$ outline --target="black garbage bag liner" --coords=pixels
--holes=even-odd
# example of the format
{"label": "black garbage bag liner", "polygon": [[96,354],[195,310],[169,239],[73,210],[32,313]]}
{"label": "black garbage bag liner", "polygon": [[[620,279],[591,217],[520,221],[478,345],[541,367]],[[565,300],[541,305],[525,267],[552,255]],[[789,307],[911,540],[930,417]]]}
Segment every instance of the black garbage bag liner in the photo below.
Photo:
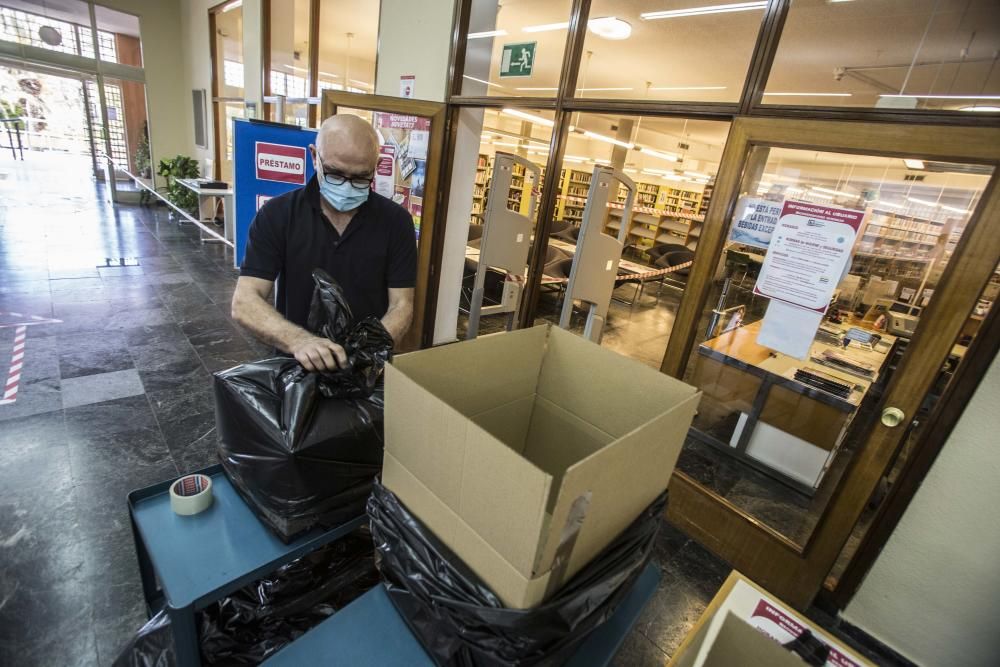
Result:
{"label": "black garbage bag liner", "polygon": [[177,664],[169,618],[165,612],[161,611],[148,620],[119,654],[112,664],[112,667],[173,667]]}
{"label": "black garbage bag liner", "polygon": [[544,666],[562,664],[589,633],[607,620],[626,596],[651,557],[666,503],[666,492],[655,501],[603,551],[550,598],[537,607],[523,610],[505,608],[497,596],[411,513],[394,494],[377,483],[367,504],[378,565],[389,597],[432,659],[440,666]]}
{"label": "black garbage bag liner", "polygon": [[[374,564],[374,555],[370,533],[363,528],[279,568],[265,577],[208,606],[198,617],[202,659],[206,665],[257,665],[379,583],[379,576]],[[148,621],[117,657],[112,667],[173,667],[177,665],[170,622],[165,612],[160,612]]]}
{"label": "black garbage bag liner", "polygon": [[200,637],[203,663],[215,665],[235,665],[258,664],[327,618],[378,583],[371,538],[366,527],[279,568],[266,577],[209,606],[200,616]]}
{"label": "black garbage bag liner", "polygon": [[321,271],[313,273],[316,284],[309,321],[314,330],[334,337],[347,351],[348,367],[331,373],[308,373],[293,358],[279,357],[252,362],[215,374],[216,415],[220,458],[228,478],[265,524],[286,542],[317,525],[331,526],[362,514],[372,481],[381,469],[383,453],[383,395],[381,380],[384,365],[391,358],[392,338],[377,319],[371,318],[352,325],[350,310],[338,285]]}

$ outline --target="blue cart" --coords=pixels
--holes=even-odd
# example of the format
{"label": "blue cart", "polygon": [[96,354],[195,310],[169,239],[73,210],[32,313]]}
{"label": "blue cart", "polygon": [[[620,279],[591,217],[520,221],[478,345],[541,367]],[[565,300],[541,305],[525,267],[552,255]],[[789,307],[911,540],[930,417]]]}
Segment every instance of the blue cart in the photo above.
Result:
{"label": "blue cart", "polygon": [[[201,665],[200,649],[195,617],[196,612],[293,560],[352,532],[368,519],[363,516],[330,530],[314,530],[288,545],[281,542],[254,514],[232,486],[219,464],[196,472],[212,477],[214,501],[208,510],[193,516],[178,516],[170,509],[169,481],[130,493],[128,500],[145,601],[150,616],[165,609],[170,618],[178,663],[182,667]],[[355,666],[434,666],[391,602],[382,586],[377,586],[265,661],[267,665],[345,664]],[[590,635],[567,665],[577,666],[608,665],[658,586],[660,570],[650,564],[610,620]]]}

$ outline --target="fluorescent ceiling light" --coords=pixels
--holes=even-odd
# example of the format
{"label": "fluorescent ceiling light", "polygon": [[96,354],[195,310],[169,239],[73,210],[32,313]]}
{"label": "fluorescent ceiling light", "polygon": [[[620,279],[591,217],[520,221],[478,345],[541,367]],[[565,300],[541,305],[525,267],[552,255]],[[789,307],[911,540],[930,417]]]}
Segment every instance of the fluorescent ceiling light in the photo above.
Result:
{"label": "fluorescent ceiling light", "polygon": [[912,169],[921,170],[925,168],[925,164],[922,160],[914,159],[903,159],[904,163],[907,168]]}
{"label": "fluorescent ceiling light", "polygon": [[708,174],[700,173],[700,172],[684,170],[683,173],[684,175],[695,178],[701,178],[706,179],[710,177]]}
{"label": "fluorescent ceiling light", "polygon": [[940,205],[936,202],[912,197],[907,197],[908,201],[919,204],[932,207],[937,207]]}
{"label": "fluorescent ceiling light", "polygon": [[647,148],[641,148],[640,152],[646,155],[648,155],[672,162],[677,162],[680,156]]}
{"label": "fluorescent ceiling light", "polygon": [[806,191],[802,188],[794,187],[786,187],[785,190],[786,193],[796,194],[800,194],[805,192]]}
{"label": "fluorescent ceiling light", "polygon": [[956,100],[1000,100],[1000,95],[933,95],[929,94],[925,95],[921,94],[880,94],[879,97],[894,98],[908,98],[931,99]]}
{"label": "fluorescent ceiling light", "polygon": [[652,87],[648,90],[655,91],[685,91],[708,90],[725,90],[727,86],[674,86],[670,87]]}
{"label": "fluorescent ceiling light", "polygon": [[359,80],[354,79],[350,79],[348,80],[358,85],[369,87],[371,87],[371,84],[367,82]]}
{"label": "fluorescent ceiling light", "polygon": [[555,91],[559,89],[555,87],[517,87],[516,90],[521,91]]}
{"label": "fluorescent ceiling light", "polygon": [[605,39],[612,40],[623,40],[628,38],[632,32],[631,24],[621,19],[612,16],[593,19],[588,21],[588,29],[596,35]]}
{"label": "fluorescent ceiling light", "polygon": [[606,91],[631,91],[634,89],[631,87],[596,87],[592,88],[581,88],[577,90],[583,92]]}
{"label": "fluorescent ceiling light", "polygon": [[521,144],[510,142],[493,142],[494,147],[495,146],[512,147],[521,147]]}
{"label": "fluorescent ceiling light", "polygon": [[852,93],[836,93],[814,92],[764,92],[763,96],[774,96],[797,97],[803,96],[812,97],[851,97]]}
{"label": "fluorescent ceiling light", "polygon": [[674,175],[674,172],[671,170],[666,170],[662,169],[646,167],[642,169],[643,174],[644,173],[662,175]]}
{"label": "fluorescent ceiling light", "polygon": [[495,30],[478,32],[468,33],[467,39],[473,39],[486,38],[498,36],[505,36],[508,34],[506,30],[499,29],[501,30]]}
{"label": "fluorescent ceiling light", "polygon": [[582,129],[582,134],[587,137],[629,149],[634,148],[634,144],[622,141],[603,135]]}
{"label": "fluorescent ceiling light", "polygon": [[969,212],[968,209],[964,209],[941,204],[939,208],[953,212],[962,214],[966,214]]}
{"label": "fluorescent ceiling light", "polygon": [[221,10],[221,12],[225,13],[242,6],[242,0],[235,0],[225,5]]}
{"label": "fluorescent ceiling light", "polygon": [[585,158],[576,157],[572,156],[564,156],[564,162],[577,163],[583,163],[587,161]]}
{"label": "fluorescent ceiling light", "polygon": [[633,168],[626,168],[622,170],[626,173],[638,173],[638,170],[637,170]]}
{"label": "fluorescent ceiling light", "polygon": [[291,69],[299,71],[308,72],[308,68],[305,68],[293,65],[286,65]]}
{"label": "fluorescent ceiling light", "polygon": [[983,106],[968,106],[960,108],[961,111],[974,112],[1000,112],[1000,106],[992,106],[987,105]]}
{"label": "fluorescent ceiling light", "polygon": [[319,74],[325,76],[332,78],[339,78],[339,75],[330,73],[328,72],[320,71]]}
{"label": "fluorescent ceiling light", "polygon": [[463,75],[463,79],[464,78],[480,83],[490,86],[501,88],[504,88],[501,85],[484,80],[474,77],[466,75]]}
{"label": "fluorescent ceiling light", "polygon": [[722,13],[737,12],[761,9],[766,8],[767,1],[757,1],[755,2],[746,2],[671,10],[641,13],[640,18],[644,20],[649,20],[673,18]]}
{"label": "fluorescent ceiling light", "polygon": [[533,33],[568,29],[569,23],[567,22],[560,22],[558,23],[553,23],[528,26],[522,28],[523,32]]}
{"label": "fluorescent ceiling light", "polygon": [[848,191],[840,191],[832,189],[815,186],[811,186],[811,190],[815,191],[834,195],[847,196],[857,196],[856,193]]}
{"label": "fluorescent ceiling light", "polygon": [[554,127],[554,122],[551,120],[515,109],[505,108],[501,112],[507,115],[513,116],[536,123],[538,123],[550,127]]}
{"label": "fluorescent ceiling light", "polygon": [[900,208],[898,209],[906,208],[904,204],[892,202],[881,200],[877,200],[872,206],[886,206],[894,208]]}
{"label": "fluorescent ceiling light", "polygon": [[833,200],[834,198],[833,196],[815,192],[809,192],[808,195],[817,198],[827,200]]}

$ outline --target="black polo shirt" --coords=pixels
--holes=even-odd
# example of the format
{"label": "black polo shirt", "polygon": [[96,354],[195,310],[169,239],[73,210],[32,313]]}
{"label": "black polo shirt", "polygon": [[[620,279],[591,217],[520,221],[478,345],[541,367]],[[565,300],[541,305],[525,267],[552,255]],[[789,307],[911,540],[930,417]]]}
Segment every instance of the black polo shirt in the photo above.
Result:
{"label": "black polo shirt", "polygon": [[342,286],[356,320],[370,315],[380,318],[388,311],[388,288],[411,288],[415,286],[417,257],[413,218],[403,207],[372,191],[341,235],[324,216],[321,209],[319,187],[315,176],[306,186],[271,199],[260,209],[251,224],[241,275],[276,281],[276,309],[290,321],[300,326],[306,326],[313,289],[312,270],[322,268]]}

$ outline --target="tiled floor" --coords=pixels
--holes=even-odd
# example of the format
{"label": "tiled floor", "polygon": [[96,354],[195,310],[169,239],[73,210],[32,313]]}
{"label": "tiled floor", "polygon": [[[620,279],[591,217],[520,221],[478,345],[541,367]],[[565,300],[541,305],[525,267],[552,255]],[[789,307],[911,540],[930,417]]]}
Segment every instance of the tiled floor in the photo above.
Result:
{"label": "tiled floor", "polygon": [[[107,665],[145,618],[125,503],[126,492],[214,462],[215,442],[211,373],[270,353],[231,321],[228,309],[236,277],[230,252],[218,245],[201,245],[194,229],[174,223],[161,208],[112,207],[104,201],[104,190],[87,176],[89,161],[30,154],[25,165],[0,160],[0,360],[5,365],[19,324],[29,321],[16,402],[0,405],[0,665]],[[730,569],[696,543],[664,523],[655,557],[664,574],[658,592],[615,661],[622,666],[662,665],[694,623]],[[668,295],[662,308],[637,311],[632,323],[673,316]],[[120,257],[137,260],[138,266],[117,266]],[[623,325],[611,324],[608,337],[613,341]],[[649,349],[663,347],[650,336]]]}

